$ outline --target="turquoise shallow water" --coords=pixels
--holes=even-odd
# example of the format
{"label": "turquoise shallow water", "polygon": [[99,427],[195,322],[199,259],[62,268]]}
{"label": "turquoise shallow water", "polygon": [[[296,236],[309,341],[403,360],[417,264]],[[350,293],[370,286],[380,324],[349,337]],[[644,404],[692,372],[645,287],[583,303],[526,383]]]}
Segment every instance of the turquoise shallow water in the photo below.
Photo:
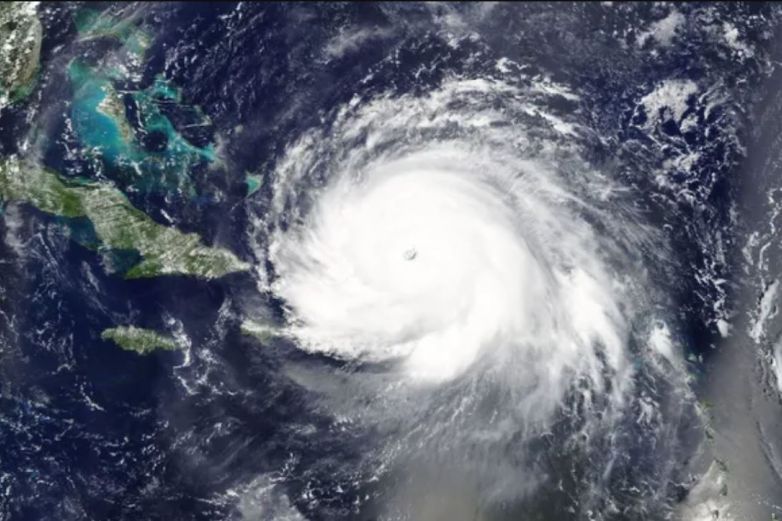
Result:
{"label": "turquoise shallow water", "polygon": [[[120,90],[116,85],[117,81],[98,67],[90,66],[79,60],[73,60],[68,68],[69,76],[74,92],[71,113],[74,129],[83,145],[109,166],[135,178],[133,183],[137,188],[149,190],[184,189],[191,196],[195,195],[189,178],[196,167],[215,162],[217,158],[212,143],[202,147],[195,146],[186,139],[163,112],[162,106],[167,105],[169,110],[181,110],[194,125],[204,125],[209,123],[199,109],[190,106],[180,107],[181,93],[159,76],[149,88],[132,91]],[[147,150],[138,139],[141,135],[153,136],[159,144],[155,150]],[[137,122],[135,126],[127,119],[126,106],[128,95],[136,113]]]}

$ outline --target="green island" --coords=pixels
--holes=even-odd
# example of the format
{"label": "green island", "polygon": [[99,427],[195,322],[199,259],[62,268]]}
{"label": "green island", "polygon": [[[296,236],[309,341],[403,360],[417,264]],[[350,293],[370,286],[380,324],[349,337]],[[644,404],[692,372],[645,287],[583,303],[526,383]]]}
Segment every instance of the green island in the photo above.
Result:
{"label": "green island", "polygon": [[210,279],[230,273],[249,269],[249,265],[227,250],[204,245],[196,233],[184,233],[174,228],[161,225],[133,206],[123,193],[108,183],[90,182],[70,182],[32,162],[26,162],[12,156],[0,160],[0,199],[9,202],[21,202],[31,204],[43,212],[65,218],[87,218],[99,243],[99,250],[128,250],[138,252],[142,259],[124,272],[124,277],[132,279],[165,275],[190,275]]}
{"label": "green island", "polygon": [[37,15],[37,4],[32,2],[9,2],[0,4],[0,42],[4,43],[0,47],[0,109],[29,95],[35,85],[36,75],[38,70],[42,38],[42,27]]}
{"label": "green island", "polygon": [[180,349],[179,345],[173,338],[162,335],[152,330],[140,328],[133,326],[119,326],[104,330],[101,334],[102,340],[111,340],[122,349],[135,352],[142,355],[148,354],[156,350],[175,350]]}

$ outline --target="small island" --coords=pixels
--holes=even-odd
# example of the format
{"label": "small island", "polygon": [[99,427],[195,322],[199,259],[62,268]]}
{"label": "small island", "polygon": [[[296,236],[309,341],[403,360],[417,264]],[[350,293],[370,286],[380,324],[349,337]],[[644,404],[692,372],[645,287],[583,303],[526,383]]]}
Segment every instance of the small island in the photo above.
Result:
{"label": "small island", "polygon": [[102,340],[111,340],[118,346],[124,350],[133,351],[141,355],[145,355],[157,350],[168,350],[170,351],[180,349],[180,345],[173,338],[162,335],[152,330],[130,326],[120,326],[104,330],[101,335]]}

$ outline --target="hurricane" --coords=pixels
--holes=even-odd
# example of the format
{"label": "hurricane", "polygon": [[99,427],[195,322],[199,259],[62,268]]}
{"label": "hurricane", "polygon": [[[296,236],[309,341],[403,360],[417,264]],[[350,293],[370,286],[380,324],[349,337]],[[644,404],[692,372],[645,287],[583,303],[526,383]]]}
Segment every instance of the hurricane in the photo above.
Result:
{"label": "hurricane", "polygon": [[6,2],[0,5],[0,521],[157,521],[765,521],[782,518],[782,175],[782,7],[773,3],[471,2]]}
{"label": "hurricane", "polygon": [[[267,211],[257,222],[257,255],[268,260],[268,269],[258,269],[259,287],[281,301],[285,312],[280,334],[305,352],[319,354],[353,367],[345,378],[351,391],[330,405],[366,427],[396,433],[377,449],[381,468],[413,475],[456,476],[453,490],[430,493],[456,496],[466,490],[478,511],[515,511],[503,505],[518,504],[561,471],[532,455],[546,439],[552,452],[576,451],[587,458],[605,450],[603,471],[611,472],[629,449],[619,433],[637,419],[665,424],[660,408],[666,392],[649,392],[647,380],[664,376],[670,389],[685,389],[680,355],[671,344],[670,332],[656,311],[646,264],[660,261],[649,253],[660,238],[631,204],[632,190],[584,158],[596,137],[569,111],[556,108],[556,99],[579,99],[564,86],[536,77],[510,83],[502,79],[453,77],[431,92],[412,95],[380,94],[364,100],[356,98],[336,110],[322,126],[302,135],[287,148],[277,168]],[[401,489],[390,507],[414,518],[431,507],[423,497]],[[580,507],[611,498],[604,475],[578,493]],[[658,470],[642,495],[657,494],[665,471]],[[425,487],[441,478],[428,477]]]}

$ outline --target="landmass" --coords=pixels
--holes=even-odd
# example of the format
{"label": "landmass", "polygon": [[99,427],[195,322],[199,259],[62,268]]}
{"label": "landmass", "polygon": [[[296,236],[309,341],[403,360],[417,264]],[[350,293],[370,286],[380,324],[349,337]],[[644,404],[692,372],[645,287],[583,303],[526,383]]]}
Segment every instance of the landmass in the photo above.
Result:
{"label": "landmass", "polygon": [[34,85],[39,64],[42,36],[42,27],[37,15],[37,2],[9,2],[0,5],[0,71],[0,109],[27,96],[31,92]]}
{"label": "landmass", "polygon": [[124,274],[125,278],[137,278],[179,274],[211,279],[230,273],[249,269],[249,265],[227,250],[204,245],[196,233],[184,233],[174,228],[161,225],[133,206],[122,192],[109,183],[66,181],[55,173],[34,163],[12,156],[0,160],[0,199],[10,202],[21,202],[31,204],[43,212],[67,218],[85,218],[89,220],[102,249],[117,250],[135,250],[141,255],[142,260],[131,267]]}
{"label": "landmass", "polygon": [[164,336],[152,330],[140,328],[133,326],[120,326],[104,330],[101,334],[101,338],[105,340],[111,340],[122,349],[135,352],[142,355],[148,354],[156,350],[176,350],[180,348],[179,344],[171,337]]}

